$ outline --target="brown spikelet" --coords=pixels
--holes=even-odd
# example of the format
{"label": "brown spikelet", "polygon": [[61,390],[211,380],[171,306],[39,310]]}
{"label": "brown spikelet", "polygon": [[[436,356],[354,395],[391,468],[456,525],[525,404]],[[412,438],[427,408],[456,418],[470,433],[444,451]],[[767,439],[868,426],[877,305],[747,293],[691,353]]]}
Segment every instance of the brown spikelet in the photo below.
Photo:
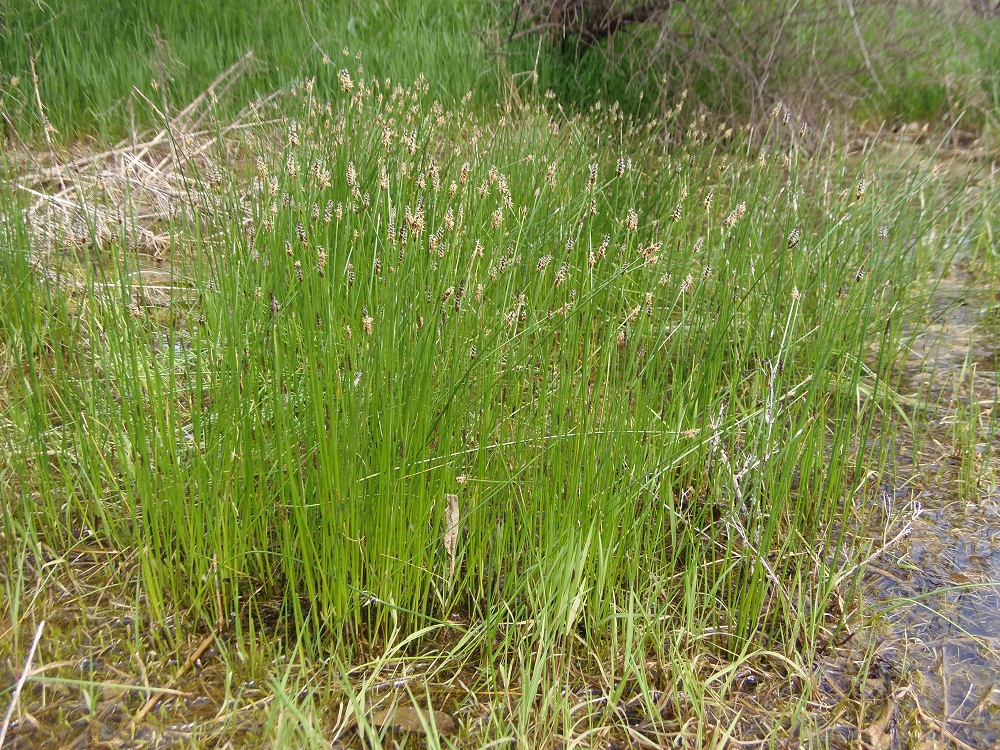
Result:
{"label": "brown spikelet", "polygon": [[800,239],[802,232],[800,227],[796,226],[791,232],[788,237],[787,242],[787,248],[790,249],[794,248],[798,243]]}

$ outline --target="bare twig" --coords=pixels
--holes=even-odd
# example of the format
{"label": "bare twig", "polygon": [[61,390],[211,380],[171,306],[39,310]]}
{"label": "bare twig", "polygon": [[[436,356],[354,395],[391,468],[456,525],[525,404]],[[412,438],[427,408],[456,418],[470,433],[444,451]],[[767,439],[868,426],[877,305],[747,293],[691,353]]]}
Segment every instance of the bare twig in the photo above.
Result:
{"label": "bare twig", "polygon": [[873,66],[866,46],[862,37],[856,14],[854,7],[853,0],[846,0],[852,22],[855,35],[857,38],[867,67],[880,92],[884,95],[886,91],[879,78]]}

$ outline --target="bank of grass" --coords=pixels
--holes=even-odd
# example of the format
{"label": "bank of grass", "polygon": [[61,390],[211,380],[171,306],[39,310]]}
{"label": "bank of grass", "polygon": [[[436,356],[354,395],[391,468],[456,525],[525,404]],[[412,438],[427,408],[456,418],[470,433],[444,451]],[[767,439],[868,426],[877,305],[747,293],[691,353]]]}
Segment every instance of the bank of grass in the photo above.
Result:
{"label": "bank of grass", "polygon": [[[865,502],[892,469],[887,437],[904,404],[886,382],[903,351],[903,324],[922,309],[909,284],[946,266],[972,211],[949,200],[932,162],[879,169],[864,156],[789,148],[801,126],[778,110],[760,149],[744,130],[705,130],[680,107],[671,117],[691,123],[683,142],[667,148],[657,134],[674,122],[634,120],[612,106],[572,119],[545,97],[484,115],[462,103],[444,107],[424,77],[404,88],[343,68],[332,99],[301,83],[251,128],[228,132],[201,154],[180,135],[143,158],[190,153],[185,183],[160,190],[171,206],[155,214],[129,208],[127,196],[149,172],[125,169],[124,192],[96,190],[59,225],[24,212],[28,193],[5,186],[0,256],[3,373],[0,387],[0,484],[5,564],[0,658],[13,673],[45,617],[36,663],[51,666],[30,680],[58,693],[21,694],[39,728],[19,722],[25,740],[65,741],[82,727],[116,735],[317,747],[338,736],[374,747],[391,740],[372,711],[388,701],[430,705],[457,718],[454,743],[540,747],[602,739],[720,745],[729,737],[833,741],[811,702],[863,687],[868,669],[839,662],[844,684],[830,692],[812,666],[848,634]],[[149,296],[134,273],[156,254],[170,279],[166,298]],[[148,685],[184,692],[160,713],[143,712]],[[53,193],[82,178],[67,171],[32,184]],[[847,709],[858,728],[873,721],[862,700]],[[207,715],[190,702],[194,693],[212,701]],[[192,654],[207,670],[197,682]]]}
{"label": "bank of grass", "polygon": [[[116,141],[134,128],[143,131],[200,95],[217,76],[249,52],[254,54],[246,71],[223,102],[243,104],[305,77],[315,78],[319,89],[336,91],[336,73],[343,66],[342,49],[364,49],[367,74],[396,79],[424,71],[434,82],[436,96],[453,102],[471,90],[488,96],[495,93],[493,70],[476,33],[490,25],[495,6],[484,0],[409,1],[388,3],[362,3],[262,0],[233,3],[215,0],[112,2],[105,0],[38,2],[15,0],[0,10],[0,108],[10,127],[33,142],[41,140],[43,122],[39,110],[39,99],[57,142],[71,143],[82,137]],[[235,112],[220,112],[224,119]]]}
{"label": "bank of grass", "polygon": [[508,44],[515,4],[490,0],[449,0],[442,2],[343,3],[267,0],[236,3],[207,0],[117,2],[85,0],[42,3],[16,0],[0,10],[0,112],[6,139],[42,143],[45,120],[56,143],[71,144],[85,137],[109,142],[156,124],[201,93],[218,74],[252,51],[253,57],[222,107],[264,96],[296,79],[311,77],[324,95],[336,90],[342,48],[364,49],[368,75],[406,79],[423,70],[441,101],[454,102],[470,91],[486,106],[507,86],[507,72],[520,86],[537,74],[538,91],[553,90],[569,109],[582,112],[598,101],[619,101],[629,112],[661,114],[685,91],[722,119],[759,122],[775,100],[790,102],[812,120],[827,120],[832,114],[851,125],[884,122],[892,126],[913,122],[952,127],[961,112],[961,129],[994,137],[1000,103],[1000,20],[953,8],[904,3],[860,7],[855,17],[845,5],[816,0],[806,3],[760,2],[729,9],[724,17],[710,4],[678,4],[669,10],[665,26],[625,31],[596,47],[530,36]]}

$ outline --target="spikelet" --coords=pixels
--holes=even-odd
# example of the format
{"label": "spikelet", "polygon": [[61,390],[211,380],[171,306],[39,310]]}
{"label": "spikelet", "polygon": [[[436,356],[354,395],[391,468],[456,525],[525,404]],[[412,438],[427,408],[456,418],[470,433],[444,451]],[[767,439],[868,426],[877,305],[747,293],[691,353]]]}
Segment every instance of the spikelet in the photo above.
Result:
{"label": "spikelet", "polygon": [[554,285],[557,289],[565,282],[568,277],[569,272],[569,268],[568,264],[564,264],[557,273],[554,280]]}
{"label": "spikelet", "polygon": [[611,235],[606,233],[603,238],[602,242],[598,249],[597,254],[597,260],[603,260],[606,255],[606,253],[611,241]]}
{"label": "spikelet", "polygon": [[802,232],[801,227],[797,226],[791,231],[788,237],[787,242],[787,248],[790,249],[794,248],[798,243],[800,239]]}
{"label": "spikelet", "polygon": [[868,180],[863,176],[862,176],[857,184],[855,192],[855,196],[856,200],[860,200],[863,198],[869,184]]}
{"label": "spikelet", "polygon": [[724,224],[727,228],[731,228],[745,215],[746,209],[746,204],[742,202],[737,205],[737,206],[725,219]]}
{"label": "spikelet", "polygon": [[630,208],[626,218],[623,223],[627,231],[632,232],[636,231],[638,226],[638,214],[634,208]]}
{"label": "spikelet", "polygon": [[354,87],[354,83],[351,78],[349,71],[346,68],[339,70],[338,77],[343,93],[350,93]]}

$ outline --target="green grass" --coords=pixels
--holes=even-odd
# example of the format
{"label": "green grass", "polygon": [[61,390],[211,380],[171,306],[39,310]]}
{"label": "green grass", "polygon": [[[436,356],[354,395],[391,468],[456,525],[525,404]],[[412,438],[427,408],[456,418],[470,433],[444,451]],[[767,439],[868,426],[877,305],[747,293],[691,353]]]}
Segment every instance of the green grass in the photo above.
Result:
{"label": "green grass", "polygon": [[[342,50],[365,51],[363,62],[370,76],[410,79],[420,70],[433,78],[436,96],[453,102],[470,90],[493,94],[492,66],[480,48],[477,32],[491,22],[491,5],[477,0],[457,0],[439,3],[411,2],[365,3],[259,0],[238,3],[210,0],[116,2],[89,0],[82,2],[14,0],[0,11],[0,108],[15,128],[40,134],[42,128],[29,61],[33,55],[40,99],[50,122],[66,142],[85,134],[116,140],[132,128],[145,129],[161,120],[152,107],[179,109],[201,94],[218,75],[250,50],[255,56],[249,72],[238,81],[227,101],[243,104],[303,77],[314,77],[320,90],[335,91],[337,70],[344,65]],[[150,104],[132,95],[133,88],[144,95]]]}
{"label": "green grass", "polygon": [[[764,19],[781,18],[787,10],[778,2],[731,10],[740,32],[709,8],[679,6],[671,13],[666,44],[657,27],[622,35],[597,48],[525,38],[495,53],[512,20],[509,4],[484,0],[373,3],[191,0],[176,2],[52,1],[15,0],[0,10],[0,106],[6,135],[38,139],[44,130],[39,100],[57,141],[66,143],[91,135],[104,142],[159,123],[163,108],[175,112],[204,91],[217,75],[252,50],[254,59],[221,106],[241,105],[300,78],[313,77],[324,96],[336,89],[342,49],[363,50],[368,75],[408,80],[423,70],[441,101],[455,102],[471,90],[486,105],[498,94],[498,61],[522,88],[537,71],[539,91],[552,89],[567,106],[583,112],[598,101],[619,101],[629,112],[658,114],[665,97],[669,108],[685,88],[712,111],[725,117],[758,118],[762,113],[747,93],[753,87],[745,72],[765,78],[763,108],[782,97],[805,115],[826,117],[829,107],[848,109],[853,117],[878,122],[937,121],[955,109],[966,110],[964,128],[996,127],[999,21],[941,14],[924,8],[865,9],[859,21],[874,68],[867,68],[847,10],[819,2],[797,4],[776,43],[771,64],[765,66],[762,42],[745,40]],[[760,34],[769,41],[776,30],[765,24]]]}
{"label": "green grass", "polygon": [[[41,100],[58,146],[92,136],[98,150],[132,130],[150,131],[192,100],[250,48],[255,62],[220,99],[199,109],[199,134],[180,121],[131,168],[111,159],[46,175],[21,153],[6,158],[0,204],[0,697],[8,699],[42,619],[36,667],[17,706],[38,719],[11,728],[59,747],[112,726],[124,742],[149,731],[200,746],[328,747],[335,737],[374,748],[398,742],[373,717],[394,700],[447,712],[458,720],[455,736],[428,725],[420,746],[554,745],[636,740],[714,748],[727,738],[828,742],[826,718],[868,727],[874,719],[859,702],[874,644],[852,672],[834,644],[854,627],[872,496],[894,473],[896,439],[920,441],[919,400],[897,392],[899,366],[930,302],[921,283],[944,276],[959,253],[985,278],[996,271],[995,178],[948,174],[931,150],[800,148],[800,123],[780,110],[753,133],[699,116],[694,100],[747,115],[718,63],[680,73],[661,91],[662,70],[637,76],[624,39],[612,65],[591,51],[524,44],[498,64],[477,36],[501,17],[488,3],[9,3],[0,13],[0,94],[4,116],[29,143],[44,139],[25,35],[30,34]],[[995,66],[973,77],[967,48],[995,57],[995,24],[960,37],[962,55],[918,25],[962,84],[946,91],[926,70],[877,66],[888,93],[878,102],[864,73],[850,85],[867,92],[858,112],[869,119],[938,117],[975,89],[995,98]],[[953,422],[967,487],[979,480],[974,448],[991,416],[972,406]],[[224,129],[240,109],[286,87],[237,131]],[[177,688],[162,710],[142,714],[150,685]],[[843,678],[849,699],[820,689],[831,674]],[[774,72],[782,86],[799,75],[793,65]],[[174,173],[149,173],[183,153]],[[204,644],[200,664],[181,667]]]}
{"label": "green grass", "polygon": [[[331,102],[304,84],[277,104],[283,123],[230,134],[190,166],[174,197],[189,208],[99,229],[108,198],[96,198],[81,215],[100,262],[86,262],[86,249],[24,214],[24,194],[3,193],[0,243],[3,379],[0,383],[0,488],[8,569],[36,572],[5,579],[3,659],[24,653],[32,604],[48,586],[47,565],[72,565],[95,548],[120,554],[116,577],[98,587],[139,621],[121,648],[191,653],[191,633],[217,629],[228,697],[232,678],[274,680],[268,738],[291,745],[354,730],[374,747],[384,740],[368,719],[386,664],[431,663],[448,675],[407,684],[417,700],[467,715],[475,695],[491,696],[487,724],[463,723],[460,741],[475,745],[500,736],[533,748],[593,731],[625,732],[626,718],[609,707],[633,699],[660,738],[686,732],[660,701],[671,684],[673,715],[697,716],[698,743],[716,743],[726,727],[705,706],[726,704],[741,664],[804,676],[821,643],[845,624],[838,597],[850,594],[859,542],[848,527],[893,460],[884,450],[900,405],[887,383],[903,351],[903,324],[922,309],[907,286],[947,260],[928,232],[964,236],[963,212],[927,164],[881,168],[834,153],[781,148],[794,134],[775,116],[764,149],[690,128],[683,143],[667,150],[656,134],[671,123],[632,120],[613,107],[570,120],[548,99],[486,116],[463,105],[441,107],[428,80],[390,90],[354,72]],[[150,306],[132,275],[145,260],[140,224],[160,232],[174,283],[197,291]],[[807,721],[804,691],[750,725],[725,714],[742,736],[783,736],[782,716]],[[340,728],[313,713],[316,702],[338,701],[352,722]],[[593,681],[609,701],[584,710],[567,697]],[[464,699],[437,694],[435,684],[462,679]],[[704,658],[726,665],[705,683]],[[324,663],[338,667],[317,684],[314,669]]]}

